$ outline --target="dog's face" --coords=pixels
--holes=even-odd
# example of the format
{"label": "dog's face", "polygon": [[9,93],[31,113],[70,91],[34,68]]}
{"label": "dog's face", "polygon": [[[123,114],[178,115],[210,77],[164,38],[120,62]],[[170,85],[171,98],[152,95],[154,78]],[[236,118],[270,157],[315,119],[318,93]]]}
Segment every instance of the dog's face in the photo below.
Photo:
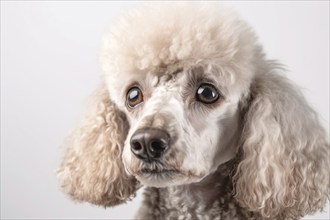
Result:
{"label": "dog's face", "polygon": [[117,88],[117,105],[126,113],[130,128],[125,143],[122,158],[127,171],[133,175],[145,185],[161,187],[171,185],[184,184],[199,181],[212,172],[221,164],[232,158],[236,152],[236,135],[238,131],[238,103],[241,95],[239,91],[231,90],[225,80],[219,80],[220,74],[214,70],[207,70],[201,66],[196,66],[187,69],[179,68],[172,70],[165,69],[156,73],[138,74],[127,76],[129,80],[120,80],[115,87]]}
{"label": "dog's face", "polygon": [[[223,19],[207,20],[211,13],[216,17],[226,16],[215,11],[196,8],[191,10],[182,9],[192,15],[184,17],[179,14],[159,8],[152,8],[153,13],[150,18],[141,11],[131,15],[142,17],[143,21],[135,23],[134,19],[124,20],[105,37],[102,59],[102,68],[111,99],[121,111],[125,113],[130,127],[124,146],[122,157],[126,170],[144,184],[152,186],[165,186],[190,183],[199,181],[209,174],[215,171],[219,164],[223,163],[234,157],[237,150],[234,142],[237,138],[239,116],[238,107],[240,101],[247,93],[254,74],[254,60],[259,52],[256,48],[254,34],[239,21],[229,20],[225,22],[218,22]],[[224,31],[228,25],[239,31]],[[156,15],[163,16],[168,19],[159,19],[154,23]],[[185,17],[195,20],[187,25]]]}

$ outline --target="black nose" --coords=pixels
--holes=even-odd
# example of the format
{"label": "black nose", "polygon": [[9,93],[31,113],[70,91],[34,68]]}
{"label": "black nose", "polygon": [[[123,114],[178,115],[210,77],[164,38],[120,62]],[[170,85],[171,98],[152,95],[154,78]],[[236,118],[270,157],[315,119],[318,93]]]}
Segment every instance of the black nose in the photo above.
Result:
{"label": "black nose", "polygon": [[131,150],[136,157],[145,161],[150,162],[161,157],[165,150],[169,148],[170,138],[169,134],[163,130],[159,129],[151,128],[144,128],[136,131],[132,136],[130,142],[131,146]]}

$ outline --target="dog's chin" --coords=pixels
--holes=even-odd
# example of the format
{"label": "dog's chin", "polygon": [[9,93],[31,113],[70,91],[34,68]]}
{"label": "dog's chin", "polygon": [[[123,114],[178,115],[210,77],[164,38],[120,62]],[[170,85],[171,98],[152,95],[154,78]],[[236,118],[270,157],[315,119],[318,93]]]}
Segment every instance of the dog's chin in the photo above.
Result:
{"label": "dog's chin", "polygon": [[194,177],[185,175],[178,171],[173,170],[151,171],[147,170],[143,170],[143,171],[138,172],[135,176],[143,185],[151,187],[155,187],[159,188],[173,186],[188,184],[195,182],[199,182],[202,178]]}

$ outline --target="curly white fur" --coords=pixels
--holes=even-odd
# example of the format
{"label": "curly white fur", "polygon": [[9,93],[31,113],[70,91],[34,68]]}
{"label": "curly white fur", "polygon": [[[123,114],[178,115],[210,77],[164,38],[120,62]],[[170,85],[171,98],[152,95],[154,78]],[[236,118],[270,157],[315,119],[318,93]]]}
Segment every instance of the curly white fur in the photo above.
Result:
{"label": "curly white fur", "polygon": [[[58,172],[63,189],[74,199],[109,206],[117,205],[133,197],[140,184],[148,186],[146,198],[136,218],[208,218],[295,219],[322,209],[329,195],[330,183],[328,167],[330,150],[325,131],[320,125],[316,114],[309,106],[299,91],[282,74],[286,71],[274,61],[267,61],[252,29],[232,11],[227,9],[220,10],[217,4],[160,4],[147,5],[132,11],[125,16],[105,34],[101,61],[105,84],[95,96],[96,103],[81,125],[69,138],[67,151]],[[130,140],[135,131],[146,126],[164,130],[170,134],[172,141],[170,148],[157,163],[146,163],[133,155],[130,148]],[[203,82],[212,83],[222,95],[217,104],[205,106],[195,100],[196,88]],[[127,108],[126,97],[128,89],[133,85],[139,85],[144,95],[143,103],[134,109]],[[151,170],[155,172],[176,171],[165,175],[144,174],[142,170]]]}

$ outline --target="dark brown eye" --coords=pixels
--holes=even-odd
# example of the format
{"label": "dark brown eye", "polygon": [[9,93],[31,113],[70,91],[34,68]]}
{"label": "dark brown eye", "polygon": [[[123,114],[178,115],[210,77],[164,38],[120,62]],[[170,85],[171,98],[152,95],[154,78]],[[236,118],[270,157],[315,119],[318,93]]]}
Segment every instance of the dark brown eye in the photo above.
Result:
{"label": "dark brown eye", "polygon": [[133,108],[142,102],[143,102],[143,95],[141,90],[137,87],[133,87],[130,89],[129,90],[127,94],[127,105],[129,108]]}
{"label": "dark brown eye", "polygon": [[208,84],[205,83],[200,85],[196,92],[196,100],[206,104],[210,104],[215,102],[217,101],[219,97],[219,93],[217,91],[215,87],[209,84]]}

